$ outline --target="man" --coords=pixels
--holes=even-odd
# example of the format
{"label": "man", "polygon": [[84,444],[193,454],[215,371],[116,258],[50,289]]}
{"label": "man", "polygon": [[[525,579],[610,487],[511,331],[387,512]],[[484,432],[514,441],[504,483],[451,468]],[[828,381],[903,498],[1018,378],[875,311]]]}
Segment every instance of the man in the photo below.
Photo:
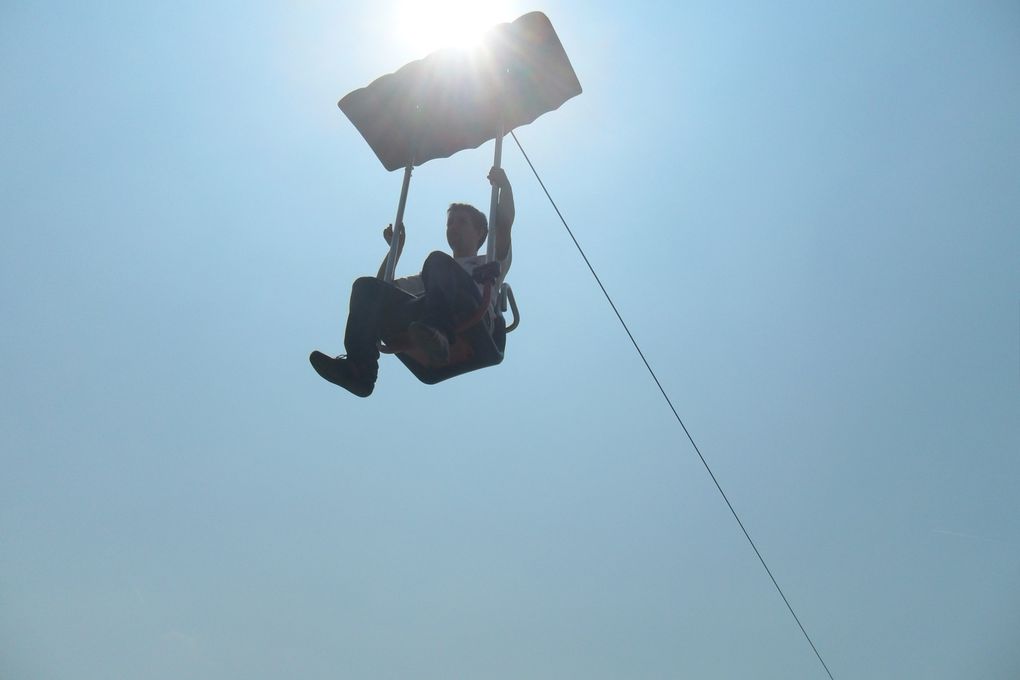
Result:
{"label": "man", "polygon": [[[383,280],[386,264],[384,260],[376,277],[361,277],[353,283],[344,343],[347,355],[334,358],[318,351],[312,351],[310,362],[320,376],[358,396],[367,397],[373,392],[378,372],[378,342],[406,332],[412,341],[424,351],[434,365],[442,365],[448,362],[450,344],[454,341],[457,324],[472,314],[481,302],[481,294],[472,274],[475,268],[485,263],[485,255],[477,255],[489,234],[486,216],[471,205],[454,202],[447,211],[447,240],[453,256],[438,251],[429,254],[419,275],[397,279],[391,284]],[[495,260],[501,267],[495,285],[497,290],[511,263],[511,230],[515,214],[512,188],[504,171],[493,166],[488,175],[489,184],[499,189],[495,222],[491,236],[494,240]],[[399,260],[404,243],[403,225],[398,225],[398,242],[396,255]],[[393,233],[392,224],[382,232],[386,243],[391,243]]]}

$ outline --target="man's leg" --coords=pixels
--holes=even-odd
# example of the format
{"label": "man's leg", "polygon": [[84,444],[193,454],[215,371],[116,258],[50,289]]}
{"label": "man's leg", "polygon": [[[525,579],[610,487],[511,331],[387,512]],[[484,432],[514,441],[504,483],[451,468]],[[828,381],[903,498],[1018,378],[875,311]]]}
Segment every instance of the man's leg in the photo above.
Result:
{"label": "man's leg", "polygon": [[425,261],[422,271],[422,278],[425,290],[422,320],[410,323],[409,330],[412,341],[424,351],[433,365],[440,366],[448,363],[451,344],[456,340],[455,330],[459,322],[468,317],[476,310],[481,298],[474,280],[453,258],[443,252],[433,252]]}
{"label": "man's leg", "polygon": [[377,344],[380,339],[403,331],[420,313],[414,297],[393,285],[373,277],[361,277],[353,283],[345,336],[345,347],[348,358],[359,370],[365,372],[374,382],[378,369],[379,354]]}
{"label": "man's leg", "polygon": [[375,278],[364,277],[354,281],[345,336],[346,358],[334,358],[318,351],[311,352],[310,362],[320,376],[358,396],[367,397],[373,392],[378,370],[378,339],[397,327],[407,328],[408,322],[407,315],[413,313],[415,298],[392,285]]}
{"label": "man's leg", "polygon": [[481,302],[481,295],[472,277],[451,256],[439,251],[431,253],[423,265],[422,278],[425,290],[425,307],[422,322],[443,333],[450,342],[454,341],[456,328],[459,322],[470,316]]}

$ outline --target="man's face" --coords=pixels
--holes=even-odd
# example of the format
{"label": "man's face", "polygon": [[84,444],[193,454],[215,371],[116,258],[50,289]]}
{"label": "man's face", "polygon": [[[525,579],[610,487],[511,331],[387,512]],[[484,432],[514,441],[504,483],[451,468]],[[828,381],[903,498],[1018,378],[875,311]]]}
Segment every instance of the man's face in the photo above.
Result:
{"label": "man's face", "polygon": [[447,222],[447,239],[450,246],[455,252],[477,252],[479,245],[480,233],[471,219],[469,214],[461,210],[454,210],[449,212]]}

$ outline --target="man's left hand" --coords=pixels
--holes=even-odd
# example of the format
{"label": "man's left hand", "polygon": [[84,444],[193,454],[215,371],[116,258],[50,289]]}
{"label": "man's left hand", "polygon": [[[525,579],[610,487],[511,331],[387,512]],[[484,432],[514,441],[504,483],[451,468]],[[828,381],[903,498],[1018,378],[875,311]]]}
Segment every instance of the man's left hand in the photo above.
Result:
{"label": "man's left hand", "polygon": [[510,189],[511,186],[504,169],[493,166],[487,176],[487,178],[491,185],[503,189]]}

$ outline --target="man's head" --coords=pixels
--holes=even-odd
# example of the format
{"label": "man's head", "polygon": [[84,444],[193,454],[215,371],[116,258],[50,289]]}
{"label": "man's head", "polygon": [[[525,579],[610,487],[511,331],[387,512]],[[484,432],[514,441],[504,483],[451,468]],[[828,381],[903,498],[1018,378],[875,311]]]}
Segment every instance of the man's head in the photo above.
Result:
{"label": "man's head", "polygon": [[455,256],[461,256],[477,254],[488,234],[487,219],[483,213],[473,206],[462,203],[452,203],[448,209],[447,228],[447,240]]}

